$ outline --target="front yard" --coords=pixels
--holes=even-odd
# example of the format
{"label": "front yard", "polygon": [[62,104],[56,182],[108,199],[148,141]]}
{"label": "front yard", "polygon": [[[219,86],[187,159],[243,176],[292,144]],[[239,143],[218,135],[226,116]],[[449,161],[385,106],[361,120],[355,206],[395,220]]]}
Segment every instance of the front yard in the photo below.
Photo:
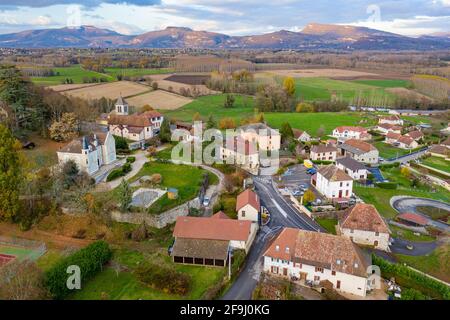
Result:
{"label": "front yard", "polygon": [[147,162],[142,168],[137,175],[129,181],[133,182],[144,176],[150,176],[154,174],[160,174],[162,177],[161,187],[168,188],[176,188],[178,191],[178,198],[174,200],[168,198],[167,193],[149,207],[149,212],[153,214],[158,214],[195,198],[199,192],[201,184],[203,180],[203,174],[208,173],[210,184],[218,184],[218,177],[210,172],[197,167],[185,165],[178,165],[170,163],[156,162]]}
{"label": "front yard", "polygon": [[377,148],[379,152],[379,156],[385,159],[395,158],[401,156],[409,154],[410,152],[414,152],[414,148],[413,150],[409,150],[398,148],[395,147],[382,141],[378,141],[373,143],[373,145]]}
{"label": "front yard", "polygon": [[338,220],[337,219],[327,218],[316,218],[315,221],[328,232],[332,234],[336,234],[336,226],[338,222]]}

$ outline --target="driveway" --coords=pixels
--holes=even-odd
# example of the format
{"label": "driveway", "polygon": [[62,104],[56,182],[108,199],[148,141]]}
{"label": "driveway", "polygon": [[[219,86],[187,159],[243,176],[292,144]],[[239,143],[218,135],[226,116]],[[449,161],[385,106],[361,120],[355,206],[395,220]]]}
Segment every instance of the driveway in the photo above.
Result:
{"label": "driveway", "polygon": [[417,198],[405,196],[398,196],[391,199],[391,206],[400,213],[411,212],[418,214],[424,217],[428,220],[428,225],[436,228],[442,231],[449,233],[450,231],[450,226],[444,222],[433,220],[428,216],[418,211],[417,208],[419,206],[426,206],[443,209],[444,210],[450,211],[450,204],[442,202],[435,200],[423,198]]}

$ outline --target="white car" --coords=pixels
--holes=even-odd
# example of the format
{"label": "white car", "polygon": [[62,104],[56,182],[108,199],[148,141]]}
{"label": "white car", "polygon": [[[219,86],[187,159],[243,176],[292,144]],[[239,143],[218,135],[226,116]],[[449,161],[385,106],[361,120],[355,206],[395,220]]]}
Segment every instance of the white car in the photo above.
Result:
{"label": "white car", "polygon": [[208,197],[204,197],[203,204],[203,206],[207,207],[208,205],[209,207],[210,202],[210,198]]}

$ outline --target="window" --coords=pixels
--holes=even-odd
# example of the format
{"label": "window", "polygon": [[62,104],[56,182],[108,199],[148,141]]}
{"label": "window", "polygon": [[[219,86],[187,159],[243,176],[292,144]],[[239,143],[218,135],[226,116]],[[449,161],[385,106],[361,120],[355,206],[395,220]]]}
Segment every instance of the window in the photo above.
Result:
{"label": "window", "polygon": [[275,247],[275,251],[279,251],[280,248],[279,245],[276,245]]}
{"label": "window", "polygon": [[320,276],[314,276],[314,281],[320,281]]}
{"label": "window", "polygon": [[354,233],[354,230],[352,229],[350,229],[350,233]]}
{"label": "window", "polygon": [[315,267],[315,271],[318,272],[322,272],[323,274],[324,270],[324,269],[320,267]]}
{"label": "window", "polygon": [[379,232],[375,232],[375,236],[379,236]]}
{"label": "window", "polygon": [[343,185],[342,181],[341,183],[340,181],[340,187],[344,186]]}
{"label": "window", "polygon": [[243,216],[241,217],[245,217],[245,210],[243,210],[241,215]]}
{"label": "window", "polygon": [[334,277],[336,275],[336,271],[332,271],[331,273]]}
{"label": "window", "polygon": [[289,247],[286,247],[285,250],[286,253],[289,253]]}

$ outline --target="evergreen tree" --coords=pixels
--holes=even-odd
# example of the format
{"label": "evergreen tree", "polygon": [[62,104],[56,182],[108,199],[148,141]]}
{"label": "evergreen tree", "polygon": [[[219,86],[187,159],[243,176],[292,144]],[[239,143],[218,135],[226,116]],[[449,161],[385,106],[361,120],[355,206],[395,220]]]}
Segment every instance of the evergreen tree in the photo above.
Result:
{"label": "evergreen tree", "polygon": [[9,129],[2,125],[0,125],[0,203],[0,220],[9,219],[13,218],[17,213],[19,209],[19,190],[22,180],[22,175],[18,150],[17,141],[14,137]]}
{"label": "evergreen tree", "polygon": [[122,181],[118,189],[118,198],[120,203],[120,207],[121,211],[127,211],[132,201],[132,191],[128,182],[124,179],[122,179]]}
{"label": "evergreen tree", "polygon": [[170,121],[166,118],[165,117],[161,125],[160,130],[159,137],[161,141],[162,142],[164,143],[172,141],[171,140]]}
{"label": "evergreen tree", "polygon": [[207,121],[206,125],[206,129],[212,129],[217,127],[217,124],[212,115],[210,115]]}
{"label": "evergreen tree", "polygon": [[283,140],[288,140],[294,137],[294,134],[292,129],[289,123],[287,122],[286,122],[282,124],[280,131],[281,136]]}

